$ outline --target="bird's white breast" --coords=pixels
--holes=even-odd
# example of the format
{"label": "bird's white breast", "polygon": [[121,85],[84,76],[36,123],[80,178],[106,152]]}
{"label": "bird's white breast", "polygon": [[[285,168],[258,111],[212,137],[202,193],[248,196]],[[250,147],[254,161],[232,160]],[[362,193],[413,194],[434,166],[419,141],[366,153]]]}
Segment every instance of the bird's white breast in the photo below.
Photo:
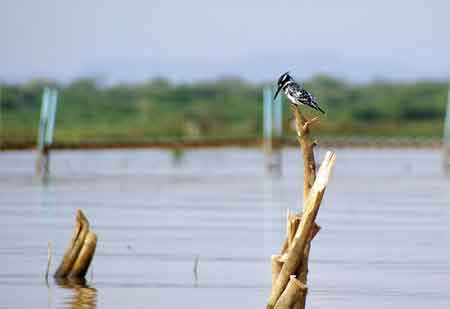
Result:
{"label": "bird's white breast", "polygon": [[298,103],[295,97],[292,96],[289,91],[285,90],[285,93],[288,99],[294,104],[298,105]]}

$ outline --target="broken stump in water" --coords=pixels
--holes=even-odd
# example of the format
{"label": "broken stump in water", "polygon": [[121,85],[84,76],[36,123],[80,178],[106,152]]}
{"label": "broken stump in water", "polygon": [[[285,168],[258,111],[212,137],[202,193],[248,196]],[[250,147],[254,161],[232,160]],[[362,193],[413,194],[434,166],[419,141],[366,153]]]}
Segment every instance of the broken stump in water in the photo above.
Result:
{"label": "broken stump in water", "polygon": [[280,253],[271,257],[272,272],[272,288],[266,309],[304,309],[306,304],[308,264],[311,245],[311,241],[320,230],[320,226],[316,224],[315,220],[336,159],[335,155],[332,151],[327,152],[319,170],[317,172],[314,152],[315,142],[310,135],[311,125],[319,119],[317,117],[309,120],[303,116],[297,106],[291,105],[295,120],[298,141],[300,146],[303,162],[303,203],[301,212],[287,214],[287,234]]}
{"label": "broken stump in water", "polygon": [[77,212],[75,225],[71,243],[64,256],[57,270],[54,275],[55,278],[84,278],[87,272],[95,252],[97,241],[97,237],[95,233],[89,230],[89,222],[80,209]]}

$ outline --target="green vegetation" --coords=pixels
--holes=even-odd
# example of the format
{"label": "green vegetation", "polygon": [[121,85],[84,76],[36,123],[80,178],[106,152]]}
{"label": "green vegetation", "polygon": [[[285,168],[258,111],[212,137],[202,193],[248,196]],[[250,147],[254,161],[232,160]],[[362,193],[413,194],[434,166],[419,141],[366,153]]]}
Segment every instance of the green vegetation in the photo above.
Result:
{"label": "green vegetation", "polygon": [[[65,86],[42,80],[36,80],[21,85],[1,84],[1,124],[0,139],[4,142],[34,142],[36,138],[43,87],[50,85],[58,88],[60,92],[56,123],[55,140],[61,142],[96,141],[140,141],[148,139],[166,137],[260,137],[262,124],[262,85],[250,84],[241,80],[228,78],[210,82],[187,84],[173,84],[161,78],[138,84],[121,84],[110,86],[102,86],[93,79],[79,79]],[[437,137],[441,135],[445,111],[448,83],[443,81],[396,82],[376,81],[365,84],[353,84],[326,76],[318,76],[306,81],[305,86],[316,95],[327,113],[318,126],[317,133],[324,135]],[[290,110],[285,108],[285,132],[293,132],[289,128]],[[315,112],[308,110],[311,115]]]}

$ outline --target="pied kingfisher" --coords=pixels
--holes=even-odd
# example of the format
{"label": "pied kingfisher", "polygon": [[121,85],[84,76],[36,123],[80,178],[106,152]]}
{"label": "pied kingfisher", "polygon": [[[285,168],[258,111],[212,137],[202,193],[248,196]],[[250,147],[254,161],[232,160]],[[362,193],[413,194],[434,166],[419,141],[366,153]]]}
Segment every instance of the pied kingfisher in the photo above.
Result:
{"label": "pied kingfisher", "polygon": [[315,97],[307,91],[297,83],[295,81],[289,74],[289,72],[285,72],[278,80],[278,88],[274,96],[274,100],[276,98],[280,90],[282,89],[289,100],[290,100],[291,104],[297,105],[302,104],[308,106],[325,114],[325,112],[319,107]]}

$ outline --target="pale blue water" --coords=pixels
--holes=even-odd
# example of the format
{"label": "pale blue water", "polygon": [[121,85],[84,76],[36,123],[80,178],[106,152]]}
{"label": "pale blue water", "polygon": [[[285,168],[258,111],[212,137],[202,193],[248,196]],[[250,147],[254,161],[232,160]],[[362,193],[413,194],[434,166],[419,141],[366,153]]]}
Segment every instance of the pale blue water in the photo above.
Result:
{"label": "pale blue water", "polygon": [[[45,187],[34,177],[35,153],[28,151],[0,152],[0,308],[79,308],[82,301],[85,308],[264,308],[270,289],[270,255],[278,252],[284,233],[286,209],[299,207],[301,166],[298,151],[292,148],[283,152],[283,177],[268,177],[264,170],[264,158],[258,149],[228,149],[187,151],[181,162],[175,165],[169,151],[157,150],[59,151],[52,154],[52,181]],[[450,182],[440,169],[440,152],[430,150],[354,150],[338,149],[336,167],[317,220],[323,228],[313,243],[310,265],[308,308],[449,308],[449,228]],[[100,238],[92,271],[87,277],[90,288],[62,288],[51,279],[49,289],[44,282],[48,240],[52,241],[55,253],[52,270],[56,267],[70,239],[77,207],[85,212]],[[193,270],[195,257],[199,256],[198,281],[194,278]]]}

